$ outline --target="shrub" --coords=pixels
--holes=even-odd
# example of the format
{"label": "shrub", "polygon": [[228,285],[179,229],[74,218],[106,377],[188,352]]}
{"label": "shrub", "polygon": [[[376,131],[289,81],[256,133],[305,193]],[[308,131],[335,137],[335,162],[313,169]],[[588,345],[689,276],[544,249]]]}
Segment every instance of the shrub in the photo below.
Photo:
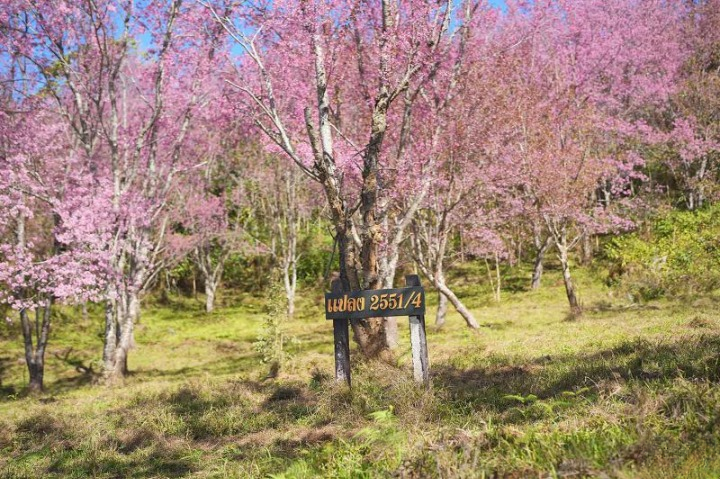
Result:
{"label": "shrub", "polygon": [[685,211],[674,211],[658,217],[639,232],[615,238],[609,242],[606,248],[607,257],[613,262],[610,279],[618,283],[627,290],[630,295],[637,299],[647,300],[668,294],[672,295],[708,292],[720,287],[720,203],[703,210],[691,212]]}
{"label": "shrub", "polygon": [[277,377],[280,370],[292,356],[287,350],[287,346],[298,342],[295,337],[287,335],[286,331],[287,327],[286,322],[288,318],[286,310],[286,304],[281,286],[276,282],[269,287],[267,295],[267,311],[263,321],[261,330],[254,344],[255,351],[260,355],[262,363],[270,366],[268,377]]}

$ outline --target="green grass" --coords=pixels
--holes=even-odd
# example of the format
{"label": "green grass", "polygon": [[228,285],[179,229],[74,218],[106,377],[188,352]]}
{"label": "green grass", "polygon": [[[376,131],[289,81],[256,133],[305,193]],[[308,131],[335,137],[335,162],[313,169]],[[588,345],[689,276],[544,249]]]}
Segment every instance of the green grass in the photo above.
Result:
{"label": "green grass", "polygon": [[252,345],[262,323],[263,300],[228,293],[216,314],[204,315],[199,300],[175,298],[171,304],[147,306],[136,332],[137,348],[130,353],[130,375],[124,387],[111,389],[93,383],[94,375],[78,372],[77,364],[97,369],[101,346],[101,310],[94,311],[86,324],[69,308],[55,322],[47,367],[47,394],[39,398],[23,397],[25,377],[17,326],[3,327],[0,344],[0,477],[120,477],[252,477],[301,478],[536,477],[699,478],[720,477],[720,299],[716,296],[634,305],[601,284],[598,271],[578,270],[576,276],[586,313],[578,319],[569,319],[560,276],[550,269],[539,292],[524,291],[528,273],[521,269],[507,271],[502,301],[495,304],[480,269],[465,267],[454,271],[450,281],[483,325],[479,331],[468,330],[455,312],[441,331],[432,328],[435,298],[429,295],[428,337],[432,377],[431,389],[420,388],[411,380],[409,343],[404,319],[396,365],[353,363],[353,391],[335,386],[332,380],[332,326],[321,316],[321,291],[303,290],[298,306],[298,316],[288,324],[288,334],[298,339],[291,347],[291,359],[277,379],[270,380]]}

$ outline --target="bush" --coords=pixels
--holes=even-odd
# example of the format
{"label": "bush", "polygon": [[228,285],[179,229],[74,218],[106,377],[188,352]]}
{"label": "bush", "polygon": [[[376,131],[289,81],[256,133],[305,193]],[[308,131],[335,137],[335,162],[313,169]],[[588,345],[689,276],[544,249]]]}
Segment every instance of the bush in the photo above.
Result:
{"label": "bush", "polygon": [[338,254],[335,250],[333,255],[333,240],[326,230],[317,227],[312,229],[305,234],[301,234],[298,246],[298,250],[302,252],[298,260],[297,268],[298,270],[298,279],[302,284],[311,285],[320,280],[324,277],[328,264],[332,255],[333,263],[332,267],[337,268]]}
{"label": "bush", "polygon": [[[248,252],[232,253],[225,262],[222,280],[222,287],[252,293],[263,293],[271,287],[280,266],[269,251],[252,253]],[[298,258],[297,267],[299,285],[313,285],[323,278],[331,256],[337,265],[337,253],[333,254],[333,240],[326,230],[317,225],[299,230],[298,249],[301,253]],[[189,255],[167,272],[166,280],[172,291],[190,296],[195,292],[203,292],[204,279]],[[164,282],[159,289],[163,290]]]}
{"label": "bush", "polygon": [[230,289],[237,289],[243,291],[255,293],[264,291],[271,285],[273,277],[272,274],[274,266],[272,258],[269,254],[254,254],[250,255],[234,254],[226,260],[223,276],[223,287]]}
{"label": "bush", "polygon": [[720,203],[704,210],[692,212],[682,211],[674,211],[656,218],[643,231],[611,239],[606,248],[606,255],[612,262],[610,280],[621,285],[633,298],[645,300],[652,299],[668,294],[672,295],[708,292],[720,288]]}

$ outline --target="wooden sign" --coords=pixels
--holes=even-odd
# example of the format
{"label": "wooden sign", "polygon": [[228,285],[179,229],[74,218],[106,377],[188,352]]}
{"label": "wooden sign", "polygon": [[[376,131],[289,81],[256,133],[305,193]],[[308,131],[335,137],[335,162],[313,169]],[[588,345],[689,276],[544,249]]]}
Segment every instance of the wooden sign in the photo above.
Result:
{"label": "wooden sign", "polygon": [[337,293],[333,292],[325,294],[325,307],[326,319],[360,319],[374,317],[407,316],[419,316],[425,314],[425,294],[422,286],[412,286],[407,288],[376,290],[368,290],[343,293]]}
{"label": "wooden sign", "polygon": [[334,280],[331,286],[332,291],[325,294],[325,305],[326,319],[333,320],[335,363],[335,377],[337,382],[346,382],[349,387],[351,383],[349,338],[349,321],[376,317],[409,316],[410,336],[414,377],[417,382],[429,383],[429,366],[425,322],[425,293],[417,275],[410,275],[406,277],[406,287],[398,289],[372,290],[349,292],[343,292],[341,283],[339,279]]}

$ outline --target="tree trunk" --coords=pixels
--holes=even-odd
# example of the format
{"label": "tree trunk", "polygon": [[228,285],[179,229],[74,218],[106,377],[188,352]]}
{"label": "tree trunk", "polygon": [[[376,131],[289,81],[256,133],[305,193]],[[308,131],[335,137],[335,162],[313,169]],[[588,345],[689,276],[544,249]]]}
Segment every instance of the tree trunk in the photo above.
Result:
{"label": "tree trunk", "polygon": [[559,252],[559,257],[562,267],[563,277],[566,293],[570,308],[572,314],[578,314],[582,312],[578,302],[575,290],[571,277],[568,253],[567,238],[565,233],[563,232],[560,238],[560,242],[556,244]]}
{"label": "tree trunk", "polygon": [[288,292],[286,297],[287,303],[287,314],[288,318],[292,318],[294,317],[295,307],[295,290],[294,288]]}
{"label": "tree trunk", "polygon": [[[388,247],[382,259],[382,266],[380,269],[383,275],[381,279],[381,284],[382,288],[387,289],[393,288],[399,255],[399,246],[391,242]],[[399,335],[398,331],[397,318],[393,317],[386,317],[384,321],[386,344],[389,349],[393,349],[397,348],[399,340]],[[403,232],[397,232],[398,235]]]}
{"label": "tree trunk", "polygon": [[[220,285],[224,269],[224,265],[227,255],[227,251],[222,250],[216,259],[212,258],[213,246],[209,241],[205,241],[197,246],[194,250],[193,255],[195,264],[202,274],[204,283],[205,301],[205,309],[206,313],[212,313],[214,310],[215,302],[217,295],[217,291]],[[221,244],[219,247],[224,248]]]}
{"label": "tree trunk", "polygon": [[295,301],[297,285],[297,264],[295,240],[292,236],[289,240],[288,250],[285,253],[286,257],[283,260],[283,266],[282,270],[283,274],[283,282],[285,290],[286,300],[286,312],[288,318],[293,318],[295,310]]}
{"label": "tree trunk", "polygon": [[35,309],[35,320],[33,325],[26,309],[20,310],[20,316],[24,342],[26,363],[29,375],[29,380],[28,389],[31,394],[41,393],[44,388],[44,356],[49,337],[52,301],[48,299],[43,306],[37,306]]}
{"label": "tree trunk", "polygon": [[396,317],[387,317],[383,319],[385,331],[386,345],[389,349],[393,349],[397,348],[399,341],[399,337],[398,326]]}
{"label": "tree trunk", "polygon": [[492,291],[493,297],[494,302],[500,302],[500,287],[501,289],[500,281],[499,268],[496,254],[495,259],[495,278],[493,278],[490,265],[487,257],[484,259],[488,281]]}
{"label": "tree trunk", "polygon": [[[356,291],[362,289],[374,289],[378,287],[379,278],[377,272],[378,265],[377,246],[374,242],[380,238],[374,235],[365,235],[364,242],[360,240],[361,245],[356,244],[353,234],[353,223],[344,201],[340,193],[339,182],[334,175],[334,164],[325,163],[324,167],[328,170],[326,181],[322,182],[331,211],[339,254],[340,279],[344,291]],[[361,353],[366,359],[377,359],[390,360],[392,356],[388,347],[385,332],[385,324],[383,318],[370,318],[361,320],[351,320],[350,324],[353,330],[354,339],[358,345]],[[370,221],[373,213],[368,212],[366,207],[364,213],[367,213],[366,221]],[[363,194],[363,202],[368,200]],[[379,233],[379,229],[375,229],[375,234]],[[355,254],[359,249],[360,255]]]}
{"label": "tree trunk", "polygon": [[593,249],[592,238],[588,233],[583,234],[581,252],[582,264],[586,266],[592,264],[593,254]]}
{"label": "tree trunk", "polygon": [[139,292],[132,290],[124,290],[119,294],[118,299],[106,306],[106,341],[104,353],[104,378],[107,384],[120,384],[128,372],[128,358],[129,352],[134,346],[134,326],[139,316],[140,308]]}
{"label": "tree trunk", "polygon": [[501,280],[500,265],[499,256],[496,251],[494,255],[495,265],[495,270],[496,278],[495,285],[496,283],[495,296],[495,301],[500,303],[501,299],[501,289],[502,285]]}
{"label": "tree trunk", "polygon": [[437,308],[435,325],[439,329],[443,327],[446,321],[446,317],[448,308],[448,297],[438,290],[438,308]]}
{"label": "tree trunk", "polygon": [[284,179],[285,189],[285,197],[278,200],[280,212],[285,218],[285,225],[286,231],[283,233],[283,225],[278,225],[283,257],[282,264],[283,282],[286,294],[286,312],[288,318],[293,318],[295,310],[295,301],[297,285],[297,266],[298,258],[297,247],[299,223],[298,212],[297,189],[297,180],[294,169],[286,174]]}
{"label": "tree trunk", "polygon": [[121,380],[126,376],[129,371],[128,366],[128,359],[129,351],[134,345],[134,326],[139,310],[139,299],[136,292],[132,291],[127,293],[127,308],[124,308],[124,312],[120,327],[120,331],[117,348],[115,354],[115,363],[112,372],[113,380]]}
{"label": "tree trunk", "polygon": [[536,239],[536,245],[537,249],[533,269],[531,281],[531,289],[536,290],[540,288],[542,275],[544,270],[543,260],[546,253],[552,243],[552,237],[548,236],[542,244],[538,236]]}
{"label": "tree trunk", "polygon": [[35,362],[27,364],[29,372],[29,376],[28,391],[31,395],[35,395],[43,392],[44,388],[44,362],[43,358],[37,358],[39,359]]}
{"label": "tree trunk", "polygon": [[[433,284],[438,291],[440,298],[436,322],[440,326],[444,320],[445,313],[441,309],[444,296],[453,306],[463,318],[468,326],[475,329],[480,327],[472,314],[446,284],[444,274],[444,262],[446,249],[451,229],[446,227],[447,214],[444,214],[439,222],[435,223],[426,222],[421,218],[416,218],[413,224],[414,231],[410,238],[411,245],[416,264],[420,269],[425,277]],[[444,308],[448,308],[445,303]]]}
{"label": "tree trunk", "polygon": [[544,268],[543,263],[543,259],[544,253],[538,251],[535,258],[531,280],[531,289],[536,290],[540,289],[541,284],[541,280]]}
{"label": "tree trunk", "polygon": [[204,282],[205,286],[205,296],[206,294],[205,309],[206,313],[212,313],[214,309],[217,285],[209,278],[206,277]]}
{"label": "tree trunk", "polygon": [[442,295],[446,296],[449,301],[463,318],[468,326],[474,329],[478,329],[479,325],[474,316],[460,300],[447,286],[444,282],[436,281],[435,285],[436,287]]}
{"label": "tree trunk", "polygon": [[[361,320],[350,320],[354,339],[364,357],[368,359],[375,359],[390,360],[391,356],[385,335],[385,324],[382,318],[370,318]],[[340,265],[340,278],[342,282],[344,291],[355,291],[361,289],[359,277],[362,273],[362,268],[359,264],[359,260],[356,256],[351,231],[350,219],[336,227]]]}
{"label": "tree trunk", "polygon": [[[28,387],[31,394],[43,392],[44,364],[44,358],[46,346],[49,338],[52,299],[46,298],[42,303],[36,302],[34,324],[30,319],[27,309],[23,308],[19,311],[24,344],[25,359],[29,375],[29,382]],[[25,216],[19,215],[16,226],[16,244],[19,250],[24,250],[26,246],[26,231]],[[25,291],[21,290],[20,294],[21,298],[25,299]]]}
{"label": "tree trunk", "polygon": [[[105,375],[108,375],[111,370],[114,363],[115,352],[117,345],[117,301],[114,299],[107,299],[105,303],[105,331],[104,338],[105,342],[103,352],[103,370]],[[109,298],[114,298],[114,294],[110,293],[108,295]]]}

